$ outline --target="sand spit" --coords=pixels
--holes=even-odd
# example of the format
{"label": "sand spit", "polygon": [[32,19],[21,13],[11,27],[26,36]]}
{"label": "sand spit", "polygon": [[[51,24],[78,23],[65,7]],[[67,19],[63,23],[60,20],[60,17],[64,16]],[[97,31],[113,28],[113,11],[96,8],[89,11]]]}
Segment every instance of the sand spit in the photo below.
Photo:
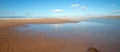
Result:
{"label": "sand spit", "polygon": [[3,29],[12,27],[21,26],[27,24],[52,24],[65,23],[74,23],[79,21],[69,19],[57,18],[34,18],[32,19],[1,19],[0,22],[0,30],[2,28]]}

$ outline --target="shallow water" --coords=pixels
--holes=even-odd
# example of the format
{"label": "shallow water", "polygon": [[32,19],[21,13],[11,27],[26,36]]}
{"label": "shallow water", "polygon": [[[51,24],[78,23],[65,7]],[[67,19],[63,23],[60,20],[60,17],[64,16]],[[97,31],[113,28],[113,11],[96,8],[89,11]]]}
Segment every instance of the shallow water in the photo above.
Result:
{"label": "shallow water", "polygon": [[120,32],[120,28],[119,30],[120,26],[120,20],[115,20],[101,19],[93,19],[91,20],[83,21],[76,23],[71,23],[57,24],[27,24],[27,25],[26,29],[23,25],[23,27],[20,27],[16,28],[17,30],[22,31],[29,29],[30,30],[36,31],[43,32],[47,34],[48,34],[48,36],[64,37],[67,38],[67,37],[72,35],[73,36],[77,35],[76,34],[80,35],[83,34],[88,35],[92,35],[89,33],[92,33],[94,35],[98,35],[99,34],[104,35],[102,34],[106,35],[110,34],[108,35],[114,35],[112,34],[117,35],[119,36]]}
{"label": "shallow water", "polygon": [[93,19],[89,20],[83,21],[76,23],[72,23],[56,24],[27,24],[27,27],[23,27],[25,26],[14,28],[19,31],[32,30],[32,32],[42,32],[46,35],[45,36],[53,38],[66,39],[70,40],[73,39],[77,41],[75,42],[83,42],[89,44],[91,45],[89,46],[93,46],[95,47],[102,48],[100,49],[104,51],[103,52],[109,51],[110,52],[120,52],[120,48],[119,50],[120,46],[120,20],[106,19]]}

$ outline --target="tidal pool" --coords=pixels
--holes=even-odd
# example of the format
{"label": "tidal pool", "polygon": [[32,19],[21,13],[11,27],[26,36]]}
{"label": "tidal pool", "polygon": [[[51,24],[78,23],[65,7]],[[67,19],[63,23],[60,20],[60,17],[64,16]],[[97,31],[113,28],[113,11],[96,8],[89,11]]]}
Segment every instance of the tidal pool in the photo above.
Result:
{"label": "tidal pool", "polygon": [[[52,38],[70,40],[75,40],[75,42],[81,42],[89,44],[91,46],[97,47],[103,49],[103,52],[109,51],[110,52],[120,52],[120,20],[114,19],[115,20],[111,19],[89,19],[91,20],[81,21],[77,23],[71,23],[55,24],[25,24],[29,27],[25,27],[23,26],[15,28],[15,29],[19,31],[32,30],[32,32],[42,32],[46,35],[45,36]],[[35,35],[34,33],[33,35]]]}

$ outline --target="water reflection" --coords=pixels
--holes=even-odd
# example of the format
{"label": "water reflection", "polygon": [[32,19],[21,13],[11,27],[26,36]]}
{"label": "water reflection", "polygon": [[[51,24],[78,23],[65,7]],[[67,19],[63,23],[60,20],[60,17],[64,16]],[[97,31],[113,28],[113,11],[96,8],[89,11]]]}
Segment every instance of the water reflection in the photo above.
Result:
{"label": "water reflection", "polygon": [[61,37],[69,38],[80,35],[89,36],[89,35],[94,36],[92,35],[97,36],[101,37],[99,36],[103,37],[102,36],[104,37],[106,35],[113,35],[113,34],[117,36],[120,36],[119,33],[120,35],[120,28],[119,30],[120,26],[120,20],[115,20],[101,19],[93,19],[91,20],[83,21],[76,23],[72,23],[58,24],[26,24],[30,26],[26,28],[22,27],[17,28],[17,30],[23,30],[27,29],[35,31],[43,32],[47,34],[47,36],[54,37],[58,37],[56,38]]}
{"label": "water reflection", "polygon": [[61,26],[61,24],[53,24],[51,25],[57,28]]}

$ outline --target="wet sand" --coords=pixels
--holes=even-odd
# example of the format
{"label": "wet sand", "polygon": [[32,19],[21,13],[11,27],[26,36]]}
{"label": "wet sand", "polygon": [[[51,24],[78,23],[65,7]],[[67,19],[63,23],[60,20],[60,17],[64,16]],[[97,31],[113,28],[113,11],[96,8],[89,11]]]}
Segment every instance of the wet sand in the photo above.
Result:
{"label": "wet sand", "polygon": [[[77,22],[75,21],[63,19],[9,19],[7,20],[0,20],[0,52],[86,52],[86,49],[88,49],[83,47],[87,47],[86,43],[85,45],[81,45],[81,46],[78,44],[76,44],[68,40],[58,39],[51,38],[44,36],[44,33],[40,32],[31,33],[32,31],[27,30],[23,32],[22,32],[12,29],[19,26],[22,26],[26,24],[44,24],[59,23],[64,23]],[[31,35],[34,34],[36,35]]]}

